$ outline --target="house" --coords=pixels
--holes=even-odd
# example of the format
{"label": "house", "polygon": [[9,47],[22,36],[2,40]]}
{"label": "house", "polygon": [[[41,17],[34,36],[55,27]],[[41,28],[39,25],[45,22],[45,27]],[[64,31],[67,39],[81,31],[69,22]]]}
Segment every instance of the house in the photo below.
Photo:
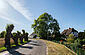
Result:
{"label": "house", "polygon": [[69,36],[69,34],[74,34],[75,37],[78,37],[78,31],[73,28],[70,28],[65,30],[60,34],[67,36]]}
{"label": "house", "polygon": [[35,37],[36,39],[37,35],[38,34],[33,33],[28,37],[30,38],[34,38]]}

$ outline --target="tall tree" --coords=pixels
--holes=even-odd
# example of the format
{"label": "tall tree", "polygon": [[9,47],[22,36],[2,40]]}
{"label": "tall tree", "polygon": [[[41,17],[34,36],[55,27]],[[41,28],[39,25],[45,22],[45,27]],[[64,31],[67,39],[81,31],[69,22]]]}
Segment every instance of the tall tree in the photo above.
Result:
{"label": "tall tree", "polygon": [[51,24],[50,22],[49,27],[50,29],[52,34],[52,38],[55,39],[60,40],[61,36],[60,38],[60,34],[59,30],[60,28],[58,23],[56,19],[52,19]]}
{"label": "tall tree", "polygon": [[25,30],[23,28],[22,31],[23,32],[22,36],[24,39],[25,41]]}
{"label": "tall tree", "polygon": [[6,46],[9,50],[10,46],[10,37],[12,37],[12,34],[11,33],[14,28],[14,25],[12,24],[7,24],[6,28],[6,32],[5,41],[5,48]]}
{"label": "tall tree", "polygon": [[[59,32],[59,28],[60,30],[59,25],[56,19],[53,19],[53,17],[47,13],[43,13],[45,14],[40,15],[38,19],[36,20],[34,20],[34,24],[32,24],[32,29],[33,27],[34,31],[37,35],[38,36],[41,38],[48,39],[49,34],[56,33]],[[49,32],[50,32],[51,33],[49,33]]]}
{"label": "tall tree", "polygon": [[21,44],[22,42],[23,44],[23,34],[21,32],[17,31],[18,36]]}

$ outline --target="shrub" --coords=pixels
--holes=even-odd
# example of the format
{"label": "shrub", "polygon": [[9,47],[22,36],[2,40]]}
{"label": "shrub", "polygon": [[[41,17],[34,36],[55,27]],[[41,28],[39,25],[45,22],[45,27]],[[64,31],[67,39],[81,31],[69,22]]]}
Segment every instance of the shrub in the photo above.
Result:
{"label": "shrub", "polygon": [[67,38],[67,41],[71,43],[73,43],[75,38],[74,34],[70,34]]}
{"label": "shrub", "polygon": [[78,47],[82,46],[81,45],[81,39],[76,39],[74,43],[77,44]]}
{"label": "shrub", "polygon": [[74,43],[74,39],[70,38],[68,38],[67,41],[72,43],[73,41]]}
{"label": "shrub", "polygon": [[81,44],[85,44],[85,39],[82,40],[83,43]]}

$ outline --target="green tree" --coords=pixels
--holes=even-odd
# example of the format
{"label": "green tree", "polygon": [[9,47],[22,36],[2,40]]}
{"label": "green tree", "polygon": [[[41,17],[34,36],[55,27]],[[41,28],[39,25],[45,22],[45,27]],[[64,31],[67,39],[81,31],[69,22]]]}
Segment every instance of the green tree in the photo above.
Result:
{"label": "green tree", "polygon": [[[38,19],[34,20],[34,24],[32,24],[32,29],[33,27],[34,31],[37,35],[39,37],[44,39],[48,39],[49,37],[48,38],[49,34],[56,33],[56,34],[53,35],[55,35],[58,33],[60,28],[59,29],[59,25],[56,19],[53,19],[53,17],[47,13],[43,13],[45,14],[40,15]],[[50,32],[51,33],[49,33],[49,32]]]}
{"label": "green tree", "polygon": [[6,31],[2,31],[0,34],[0,38],[4,38],[6,33]]}
{"label": "green tree", "polygon": [[76,45],[80,47],[81,45],[81,41],[82,43],[81,39],[77,38],[74,42]]}
{"label": "green tree", "polygon": [[84,45],[85,43],[85,37],[82,41],[82,45]]}
{"label": "green tree", "polygon": [[84,45],[85,43],[85,29],[83,32],[79,32],[78,34],[78,38],[82,40],[81,43],[81,45]]}
{"label": "green tree", "polygon": [[10,47],[10,38],[13,37],[11,33],[14,28],[14,25],[12,24],[7,24],[6,29],[5,41],[5,48],[6,46],[8,50]]}
{"label": "green tree", "polygon": [[21,44],[22,42],[23,44],[23,34],[20,33],[22,32],[17,31],[18,36]]}
{"label": "green tree", "polygon": [[85,38],[85,32],[79,32],[78,35],[78,39],[79,37],[82,41],[83,38]]}
{"label": "green tree", "polygon": [[26,33],[25,35],[25,30],[23,28],[22,31],[23,32],[22,36],[24,39],[25,41]]}
{"label": "green tree", "polygon": [[26,31],[25,36],[25,41],[28,41],[28,35],[29,35]]}

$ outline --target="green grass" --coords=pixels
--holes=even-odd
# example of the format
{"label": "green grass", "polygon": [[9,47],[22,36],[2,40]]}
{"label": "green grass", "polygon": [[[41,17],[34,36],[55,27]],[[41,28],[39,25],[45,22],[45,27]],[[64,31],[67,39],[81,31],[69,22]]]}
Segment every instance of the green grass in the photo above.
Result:
{"label": "green grass", "polygon": [[[76,55],[85,55],[85,50],[81,48],[78,47],[78,44],[66,42],[62,42],[61,44],[65,45],[67,47],[71,50],[75,52],[76,53],[78,54]],[[60,44],[60,42],[58,41],[55,42]]]}
{"label": "green grass", "polygon": [[[56,43],[51,41],[45,40],[43,40],[46,44],[48,48],[48,55],[78,55],[75,53],[71,50],[70,50],[63,45],[61,44]],[[40,40],[40,39],[39,38],[39,40]]]}
{"label": "green grass", "polygon": [[0,47],[0,51],[7,50],[7,48],[5,47]]}
{"label": "green grass", "polygon": [[[23,40],[23,43],[18,42],[20,43],[17,43],[20,45],[27,44],[25,43],[30,42],[30,40],[26,41]],[[7,50],[7,48],[3,46],[1,47],[0,48],[0,52],[6,50]],[[17,46],[13,43],[11,43],[11,47],[15,47]]]}

